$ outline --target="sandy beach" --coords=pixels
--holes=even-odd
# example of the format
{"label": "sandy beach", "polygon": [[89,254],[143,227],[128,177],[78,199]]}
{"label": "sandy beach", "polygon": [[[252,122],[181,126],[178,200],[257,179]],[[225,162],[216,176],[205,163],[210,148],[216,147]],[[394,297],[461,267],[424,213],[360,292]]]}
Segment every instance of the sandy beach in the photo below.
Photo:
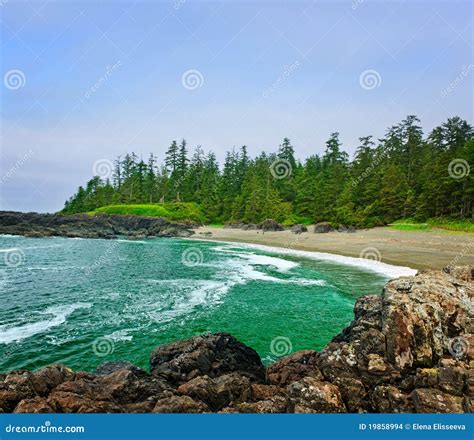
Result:
{"label": "sandy beach", "polygon": [[349,233],[332,232],[326,233],[313,233],[313,226],[308,226],[308,232],[297,235],[288,230],[279,232],[245,231],[238,229],[228,229],[206,226],[199,228],[196,232],[195,238],[223,241],[250,243],[308,251],[322,252],[354,257],[365,256],[369,258],[379,255],[383,263],[410,267],[414,269],[440,269],[448,265],[474,264],[474,234],[453,232],[441,230],[423,231],[401,231],[386,227],[381,227]]}

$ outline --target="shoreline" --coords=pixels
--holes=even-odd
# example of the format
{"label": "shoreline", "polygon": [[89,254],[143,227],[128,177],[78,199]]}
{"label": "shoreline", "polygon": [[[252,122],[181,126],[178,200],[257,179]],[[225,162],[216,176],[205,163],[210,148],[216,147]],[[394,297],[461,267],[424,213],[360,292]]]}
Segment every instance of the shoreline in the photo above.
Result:
{"label": "shoreline", "polygon": [[207,226],[203,226],[196,229],[196,234],[188,238],[192,240],[205,240],[267,246],[282,249],[289,253],[296,251],[329,254],[337,256],[356,258],[360,260],[369,259],[371,264],[379,262],[391,265],[417,270],[430,269],[435,269],[439,270],[448,265],[459,265],[474,264],[474,234],[465,233],[445,234],[434,231],[402,231],[385,227],[381,227],[349,233],[334,232],[322,233],[313,233],[310,225],[308,232],[297,235],[288,230],[273,232],[266,232],[251,230],[229,229]]}

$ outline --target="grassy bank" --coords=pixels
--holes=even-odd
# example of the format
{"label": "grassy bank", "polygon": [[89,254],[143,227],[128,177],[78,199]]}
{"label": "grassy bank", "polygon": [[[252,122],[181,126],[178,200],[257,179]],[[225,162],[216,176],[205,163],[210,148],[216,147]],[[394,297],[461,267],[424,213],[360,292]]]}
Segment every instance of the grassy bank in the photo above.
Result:
{"label": "grassy bank", "polygon": [[90,215],[103,214],[134,215],[153,217],[160,217],[171,220],[179,221],[183,221],[187,220],[203,224],[207,222],[208,220],[202,212],[200,206],[194,203],[174,202],[173,203],[155,204],[130,204],[112,205],[99,208],[93,211],[89,212]]}
{"label": "grassy bank", "polygon": [[416,221],[415,219],[411,218],[401,219],[390,225],[393,229],[408,231],[430,231],[434,229],[438,229],[450,231],[469,232],[474,232],[474,222],[471,220],[464,220],[444,218],[439,218],[429,219],[425,222]]}

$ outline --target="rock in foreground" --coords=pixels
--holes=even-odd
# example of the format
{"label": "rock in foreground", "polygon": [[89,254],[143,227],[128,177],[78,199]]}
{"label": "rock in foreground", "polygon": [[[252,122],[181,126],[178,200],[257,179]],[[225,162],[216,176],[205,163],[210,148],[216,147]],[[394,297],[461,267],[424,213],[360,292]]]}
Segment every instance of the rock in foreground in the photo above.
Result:
{"label": "rock in foreground", "polygon": [[36,372],[18,371],[0,375],[0,412],[128,412],[197,413],[208,412],[279,413],[290,412],[313,413],[374,412],[432,412],[451,413],[472,411],[474,391],[474,332],[473,323],[474,267],[447,268],[443,271],[424,271],[413,277],[401,277],[386,284],[381,296],[372,295],[359,298],[354,307],[355,319],[320,352],[304,350],[282,358],[265,369],[256,352],[226,333],[208,334],[158,347],[151,353],[151,374],[126,362],[109,362],[99,367],[95,373],[75,372],[63,366],[53,365]]}

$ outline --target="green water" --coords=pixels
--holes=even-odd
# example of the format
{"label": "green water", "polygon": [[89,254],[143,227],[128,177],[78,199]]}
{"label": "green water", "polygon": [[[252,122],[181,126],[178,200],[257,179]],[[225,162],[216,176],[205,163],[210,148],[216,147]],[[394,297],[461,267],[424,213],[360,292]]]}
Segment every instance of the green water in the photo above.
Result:
{"label": "green water", "polygon": [[172,239],[156,239],[143,241],[48,238],[41,239],[6,236],[0,236],[0,372],[16,369],[36,369],[51,363],[61,363],[75,369],[92,370],[107,360],[128,360],[147,370],[150,351],[158,345],[206,332],[227,331],[258,352],[266,364],[282,355],[302,349],[320,349],[353,319],[353,306],[357,297],[363,294],[380,292],[387,276],[352,266],[293,255],[284,255],[244,246],[203,241]]}

